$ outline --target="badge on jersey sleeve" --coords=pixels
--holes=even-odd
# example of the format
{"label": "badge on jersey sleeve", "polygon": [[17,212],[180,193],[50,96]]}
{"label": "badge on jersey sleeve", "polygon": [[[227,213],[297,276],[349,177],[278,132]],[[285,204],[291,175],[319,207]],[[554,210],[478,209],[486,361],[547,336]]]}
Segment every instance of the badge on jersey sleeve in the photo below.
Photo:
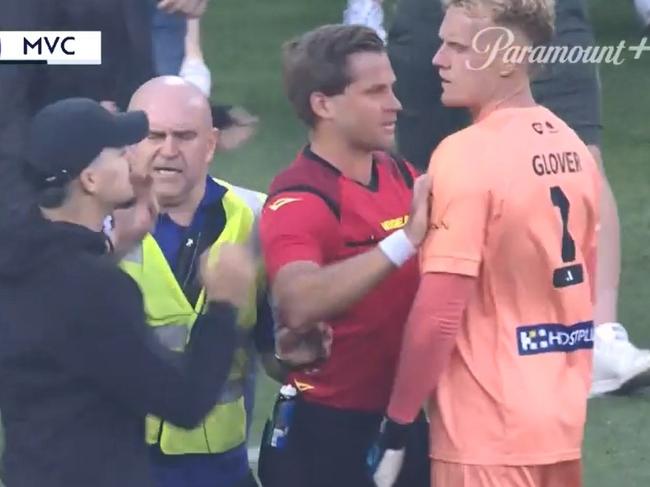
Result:
{"label": "badge on jersey sleeve", "polygon": [[568,353],[583,349],[592,349],[594,344],[594,325],[593,321],[588,321],[569,326],[560,324],[544,324],[524,326],[516,328],[519,355],[531,355],[543,353],[560,352]]}
{"label": "badge on jersey sleeve", "polygon": [[274,201],[273,203],[269,204],[269,208],[273,211],[277,211],[278,210],[282,207],[288,204],[302,200],[300,199],[302,198],[288,197],[281,197]]}

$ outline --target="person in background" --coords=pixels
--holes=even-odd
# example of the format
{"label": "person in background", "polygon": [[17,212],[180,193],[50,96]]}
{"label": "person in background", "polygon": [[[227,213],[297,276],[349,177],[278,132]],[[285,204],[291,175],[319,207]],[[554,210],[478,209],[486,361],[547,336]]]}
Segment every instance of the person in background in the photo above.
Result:
{"label": "person in background", "polygon": [[[178,75],[195,84],[209,99],[212,89],[212,75],[204,59],[201,45],[200,28],[200,21],[208,6],[208,0],[150,0],[154,7],[152,37],[155,69],[158,75]],[[232,150],[239,147],[251,138],[254,133],[258,120],[242,107],[229,105],[213,104],[212,108],[217,126],[222,132],[220,150]]]}
{"label": "person in background", "polygon": [[[220,132],[219,151],[229,151],[240,147],[251,139],[255,133],[258,122],[258,118],[250,114],[242,107],[229,105],[211,104],[211,108],[213,116],[213,124]],[[201,46],[200,19],[195,18],[187,20],[187,32],[185,38],[185,48],[183,61],[178,75],[197,86],[208,99],[212,94],[212,78],[210,70],[206,64]]]}
{"label": "person in background", "polygon": [[30,119],[43,107],[58,100],[71,97],[87,97],[124,111],[136,88],[154,75],[150,30],[151,14],[149,0],[4,0],[0,17],[0,30],[51,31],[93,30],[102,32],[102,64],[82,66],[58,65],[0,65],[0,155],[2,159],[0,167],[0,233],[3,225],[21,216],[34,196],[33,189],[24,179],[19,161],[23,159],[27,148],[26,140]]}
{"label": "person in background", "polygon": [[209,0],[146,0],[151,2],[153,13],[153,20],[151,32],[152,37],[155,69],[158,75],[178,75],[185,56],[185,38],[188,31],[188,20],[198,19],[205,13]]}

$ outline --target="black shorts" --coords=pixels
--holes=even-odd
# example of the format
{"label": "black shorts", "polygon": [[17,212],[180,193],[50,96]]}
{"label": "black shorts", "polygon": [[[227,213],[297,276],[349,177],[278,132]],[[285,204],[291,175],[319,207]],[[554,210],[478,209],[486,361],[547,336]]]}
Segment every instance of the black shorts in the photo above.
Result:
{"label": "black shorts", "polygon": [[[279,450],[268,446],[268,422],[263,436],[258,469],[259,477],[263,487],[375,487],[366,465],[367,453],[378,435],[382,415],[338,409],[300,401],[296,405],[286,448]],[[428,452],[428,424],[422,414],[411,433],[406,451],[405,465],[395,487],[430,487],[430,468]]]}

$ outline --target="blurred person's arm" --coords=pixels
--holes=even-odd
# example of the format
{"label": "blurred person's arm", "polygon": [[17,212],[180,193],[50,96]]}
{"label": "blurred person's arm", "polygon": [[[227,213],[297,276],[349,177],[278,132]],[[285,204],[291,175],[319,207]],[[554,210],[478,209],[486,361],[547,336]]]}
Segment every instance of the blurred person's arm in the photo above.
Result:
{"label": "blurred person's arm", "polygon": [[210,97],[212,86],[212,76],[209,68],[205,63],[201,46],[200,25],[200,18],[190,18],[186,20],[187,28],[184,41],[185,47],[184,57],[180,69],[179,76],[196,85],[208,99]]}
{"label": "blurred person's arm", "polygon": [[158,8],[168,13],[179,13],[184,14],[190,18],[197,18],[203,15],[207,7],[208,0],[159,0],[158,4]]}
{"label": "blurred person's arm", "polygon": [[185,57],[188,58],[198,59],[202,61],[204,60],[201,44],[200,27],[200,19],[196,18],[192,18],[187,20],[187,30],[185,38]]}

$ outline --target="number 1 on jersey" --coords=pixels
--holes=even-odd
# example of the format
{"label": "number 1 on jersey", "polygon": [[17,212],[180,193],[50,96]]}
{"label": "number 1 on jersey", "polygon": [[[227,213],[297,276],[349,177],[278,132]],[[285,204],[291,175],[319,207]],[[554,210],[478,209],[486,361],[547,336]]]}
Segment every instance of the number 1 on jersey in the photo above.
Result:
{"label": "number 1 on jersey", "polygon": [[561,267],[554,270],[553,277],[553,285],[557,288],[562,288],[582,283],[584,280],[584,272],[582,264],[570,264],[576,260],[576,251],[575,242],[569,231],[568,225],[569,219],[570,203],[566,195],[559,186],[550,187],[550,195],[553,205],[559,209],[562,222],[562,231],[561,256],[563,263],[571,265]]}

